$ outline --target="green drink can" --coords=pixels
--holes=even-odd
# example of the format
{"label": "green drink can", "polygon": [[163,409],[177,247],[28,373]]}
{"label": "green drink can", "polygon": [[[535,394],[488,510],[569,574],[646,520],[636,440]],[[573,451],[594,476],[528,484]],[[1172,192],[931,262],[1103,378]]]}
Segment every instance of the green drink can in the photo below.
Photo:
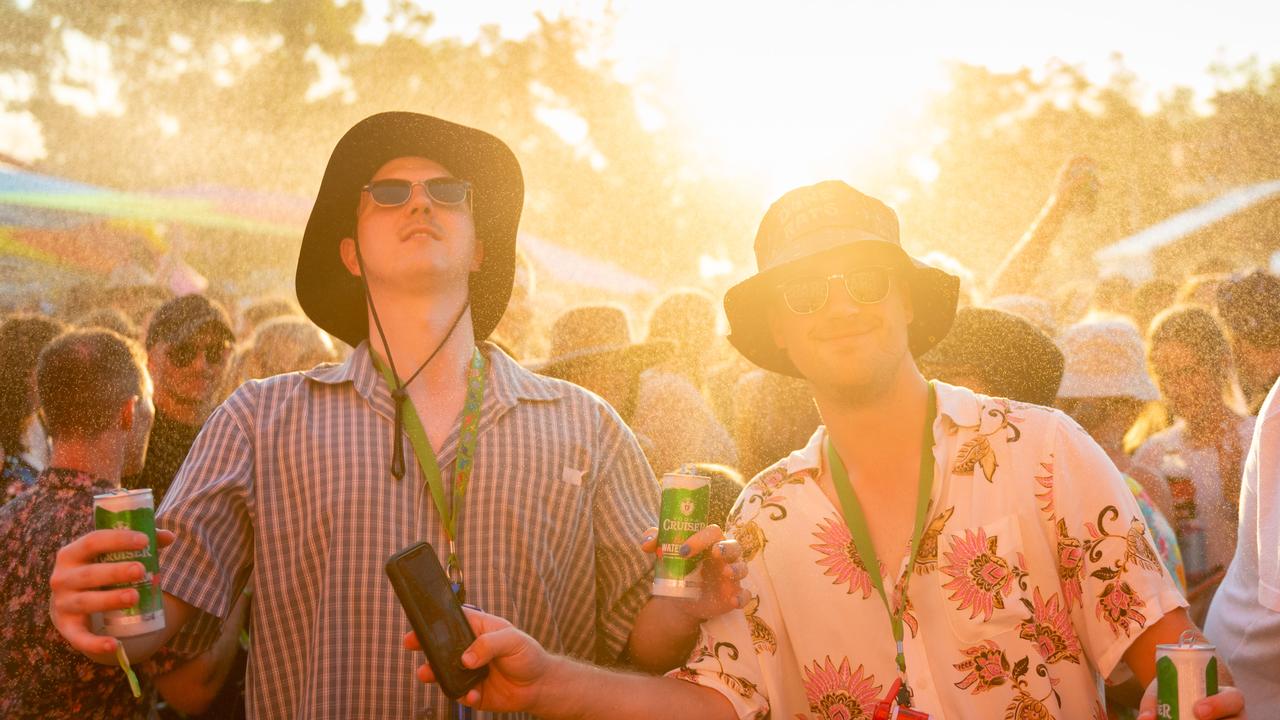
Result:
{"label": "green drink can", "polygon": [[702,584],[697,558],[680,556],[679,550],[688,538],[706,526],[710,491],[710,478],[685,472],[665,474],[661,482],[661,505],[659,518],[658,549],[653,594],[673,597],[696,598],[701,594]]}
{"label": "green drink can", "polygon": [[104,612],[102,618],[105,633],[117,637],[129,637],[148,633],[165,628],[163,596],[159,586],[158,569],[158,556],[153,495],[151,489],[120,490],[94,497],[94,520],[96,529],[125,529],[145,533],[150,541],[145,549],[108,553],[99,558],[103,562],[141,562],[145,569],[144,578],[136,582],[115,585],[114,588],[134,588],[138,593],[138,603],[126,609]]}
{"label": "green drink can", "polygon": [[1189,720],[1195,717],[1193,709],[1195,703],[1218,692],[1217,682],[1218,674],[1215,646],[1197,641],[1194,635],[1189,631],[1184,633],[1177,644],[1158,644],[1156,649],[1157,689],[1157,717],[1161,720]]}

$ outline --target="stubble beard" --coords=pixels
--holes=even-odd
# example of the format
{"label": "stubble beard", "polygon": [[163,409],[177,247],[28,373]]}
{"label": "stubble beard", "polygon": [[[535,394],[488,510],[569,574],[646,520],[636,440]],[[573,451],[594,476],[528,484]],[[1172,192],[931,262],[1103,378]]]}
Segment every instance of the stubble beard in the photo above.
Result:
{"label": "stubble beard", "polygon": [[890,358],[884,358],[867,369],[867,374],[857,382],[834,383],[828,392],[834,400],[845,407],[854,408],[864,407],[875,403],[891,392],[894,378],[907,352],[904,347],[901,352]]}

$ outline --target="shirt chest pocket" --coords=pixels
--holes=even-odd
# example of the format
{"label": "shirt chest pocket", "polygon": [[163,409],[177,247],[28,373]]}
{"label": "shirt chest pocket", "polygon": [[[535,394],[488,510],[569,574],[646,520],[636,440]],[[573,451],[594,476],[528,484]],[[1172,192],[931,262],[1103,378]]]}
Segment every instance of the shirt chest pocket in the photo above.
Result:
{"label": "shirt chest pocket", "polygon": [[1028,613],[1022,602],[1025,595],[1026,572],[1021,551],[1023,541],[1017,516],[1009,515],[976,528],[966,528],[947,533],[940,539],[938,591],[939,599],[951,630],[960,641],[970,644],[993,638],[1016,629]]}
{"label": "shirt chest pocket", "polygon": [[512,509],[522,515],[526,523],[550,528],[561,527],[566,523],[589,515],[589,498],[590,470],[574,466],[582,463],[558,461],[538,464],[534,467],[519,469],[510,474],[510,486],[500,502],[513,504]]}

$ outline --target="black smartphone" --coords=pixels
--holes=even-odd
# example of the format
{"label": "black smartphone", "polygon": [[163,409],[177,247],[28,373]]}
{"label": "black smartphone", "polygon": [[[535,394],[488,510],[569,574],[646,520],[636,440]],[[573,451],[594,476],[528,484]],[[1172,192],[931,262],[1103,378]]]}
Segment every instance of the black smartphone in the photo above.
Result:
{"label": "black smartphone", "polygon": [[387,560],[385,570],[418,640],[423,648],[438,684],[446,695],[454,699],[460,698],[488,675],[488,667],[472,669],[463,666],[460,659],[462,654],[475,641],[475,636],[452,589],[434,549],[427,542],[420,542],[401,550]]}

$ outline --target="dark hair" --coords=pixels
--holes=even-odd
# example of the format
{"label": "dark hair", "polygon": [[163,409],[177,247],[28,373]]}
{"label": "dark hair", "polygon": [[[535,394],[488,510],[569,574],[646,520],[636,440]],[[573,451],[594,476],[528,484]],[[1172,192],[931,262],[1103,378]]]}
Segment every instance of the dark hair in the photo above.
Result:
{"label": "dark hair", "polygon": [[51,438],[70,437],[86,438],[95,436],[110,428],[121,406],[131,397],[141,393],[146,376],[146,356],[139,344],[112,331],[95,329],[70,331],[49,344],[40,355],[36,371],[36,388],[46,429]]}
{"label": "dark hair", "polygon": [[1148,334],[1148,356],[1158,346],[1166,342],[1177,342],[1185,345],[1192,350],[1200,361],[1216,373],[1224,384],[1230,379],[1229,369],[1232,362],[1232,353],[1223,328],[1210,310],[1198,305],[1180,305],[1163,311],[1152,321]]}
{"label": "dark hair", "polygon": [[25,423],[35,409],[35,394],[31,377],[41,350],[66,328],[58,321],[38,315],[20,315],[9,318],[0,327],[0,445],[8,455],[16,455],[28,450],[21,441]]}

